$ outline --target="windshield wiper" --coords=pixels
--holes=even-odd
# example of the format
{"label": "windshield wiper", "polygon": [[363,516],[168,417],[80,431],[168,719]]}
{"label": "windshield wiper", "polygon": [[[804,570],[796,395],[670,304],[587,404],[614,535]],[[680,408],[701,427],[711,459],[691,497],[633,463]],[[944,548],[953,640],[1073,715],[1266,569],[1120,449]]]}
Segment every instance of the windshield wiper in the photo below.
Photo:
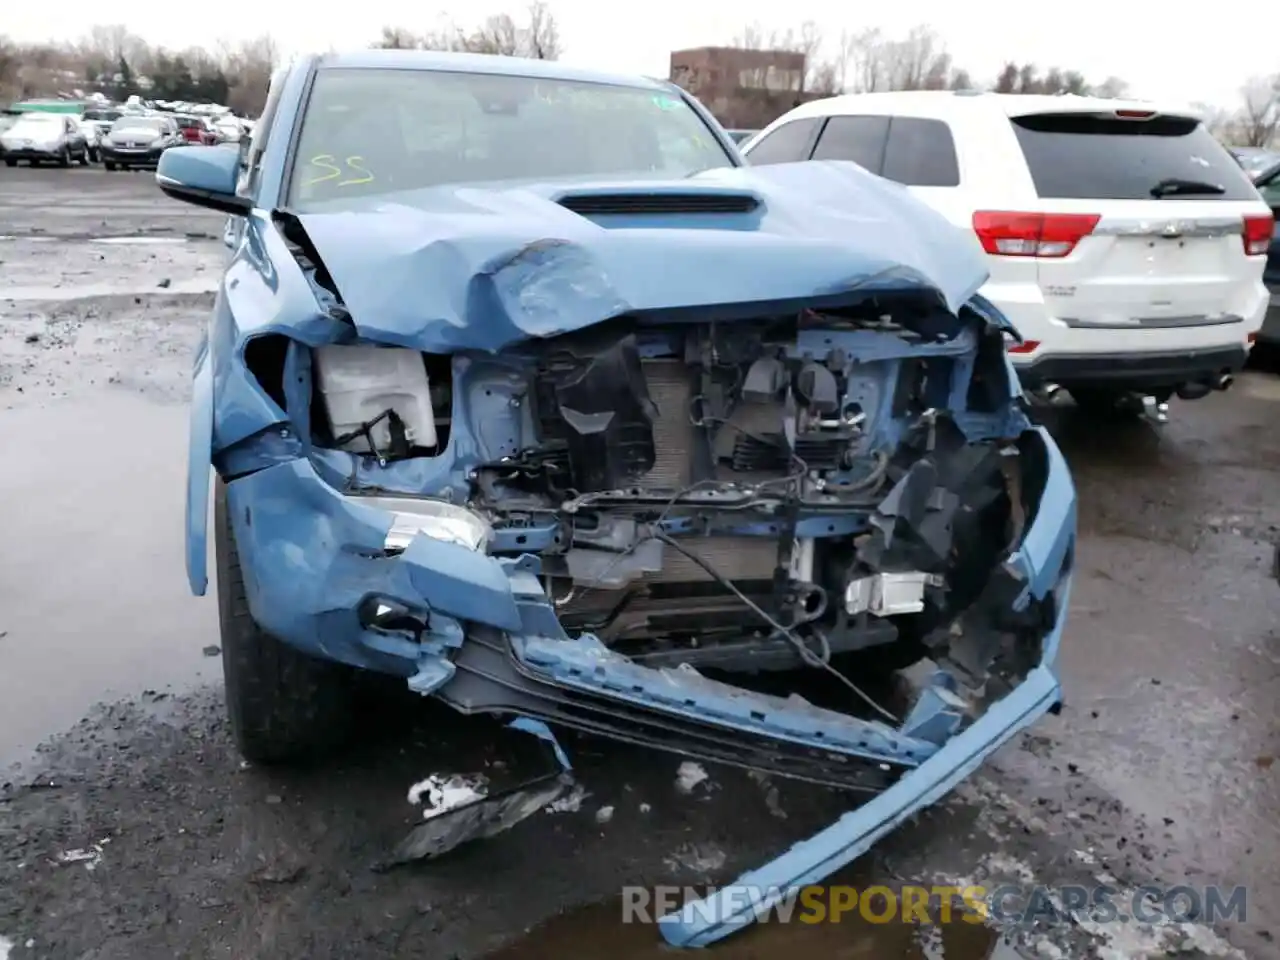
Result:
{"label": "windshield wiper", "polygon": [[1224,185],[1201,181],[1178,178],[1166,178],[1157,182],[1150,190],[1150,195],[1155,198],[1178,195],[1225,195],[1226,189]]}

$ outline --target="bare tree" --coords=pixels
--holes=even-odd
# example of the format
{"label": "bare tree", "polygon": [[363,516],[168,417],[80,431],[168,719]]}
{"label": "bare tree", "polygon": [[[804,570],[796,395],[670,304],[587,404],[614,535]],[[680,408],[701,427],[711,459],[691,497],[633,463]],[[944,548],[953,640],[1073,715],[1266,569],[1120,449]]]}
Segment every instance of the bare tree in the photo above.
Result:
{"label": "bare tree", "polygon": [[1127,82],[1117,76],[1110,76],[1091,91],[1096,96],[1114,99],[1124,98],[1128,95],[1129,87]]}
{"label": "bare tree", "polygon": [[223,70],[229,78],[228,105],[242,116],[256,116],[261,110],[265,100],[273,70],[280,61],[278,47],[268,34],[232,46],[222,43]]}
{"label": "bare tree", "polygon": [[488,17],[464,40],[464,48],[470,52],[505,56],[522,56],[523,31],[509,14],[499,14]]}
{"label": "bare tree", "polygon": [[382,26],[380,39],[372,46],[383,49],[416,49],[420,44],[420,39],[410,31],[402,27]]}
{"label": "bare tree", "polygon": [[1019,68],[1015,62],[1007,62],[1003,67],[997,77],[994,87],[994,92],[1005,94],[1012,94],[1018,92]]}
{"label": "bare tree", "polygon": [[[535,0],[527,7],[524,22],[519,22],[507,13],[490,16],[469,31],[450,21],[446,21],[436,28],[414,39],[414,46],[426,49],[524,57],[548,60],[558,59],[562,53],[557,22],[543,0]],[[374,46],[388,46],[388,30],[384,27],[382,40]]]}
{"label": "bare tree", "polygon": [[[930,26],[918,25],[901,38],[893,39],[876,28],[869,28],[854,34],[843,34],[838,45],[836,74],[843,89],[853,92],[874,92],[892,90],[948,89],[957,78],[950,55],[940,37]],[[970,82],[966,72],[961,78],[966,86]]]}
{"label": "bare tree", "polygon": [[1205,127],[1216,137],[1223,142],[1234,145],[1236,141],[1236,118],[1231,111],[1220,106],[1203,102],[1192,103],[1193,110],[1200,116]]}
{"label": "bare tree", "polygon": [[562,48],[557,21],[543,0],[533,0],[528,9],[528,22],[526,28],[527,55],[535,59],[548,60],[558,60],[562,52]]}
{"label": "bare tree", "polygon": [[1240,145],[1262,147],[1270,145],[1280,125],[1280,74],[1267,77],[1253,77],[1241,90],[1243,102],[1237,122]]}
{"label": "bare tree", "polygon": [[844,89],[856,92],[876,92],[889,89],[889,78],[883,50],[886,41],[881,31],[877,28],[868,28],[850,37],[848,41],[850,64],[846,72],[849,80]]}

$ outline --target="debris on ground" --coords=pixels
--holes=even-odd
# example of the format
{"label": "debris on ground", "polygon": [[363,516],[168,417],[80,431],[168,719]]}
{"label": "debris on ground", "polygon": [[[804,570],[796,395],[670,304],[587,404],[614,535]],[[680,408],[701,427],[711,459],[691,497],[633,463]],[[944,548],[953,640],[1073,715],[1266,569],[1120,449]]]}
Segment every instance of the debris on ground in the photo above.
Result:
{"label": "debris on ground", "polygon": [[0,935],[0,960],[9,960],[10,953],[14,946],[13,942],[3,935]]}
{"label": "debris on ground", "polygon": [[725,852],[710,844],[685,843],[664,859],[665,865],[674,873],[690,872],[702,876],[710,874],[723,867],[727,859]]}
{"label": "debris on ground", "polygon": [[90,848],[83,849],[79,848],[64,851],[57,854],[56,859],[59,864],[65,865],[77,863],[83,863],[87,870],[93,871],[102,859],[103,845],[109,840],[105,839],[101,842],[93,844]]}
{"label": "debris on ground", "polygon": [[431,819],[450,810],[485,797],[488,791],[487,779],[480,775],[456,775],[448,777],[433,775],[411,786],[408,793],[408,802],[416,806],[426,797],[423,819]]}
{"label": "debris on ground", "polygon": [[395,865],[439,856],[466,842],[488,838],[509,829],[550,804],[576,785],[568,771],[560,771],[510,788],[491,791],[487,779],[481,775],[428,778],[412,787],[409,794],[412,803],[427,797],[424,820],[397,846],[389,860],[375,865],[375,869],[384,870]]}
{"label": "debris on ground", "polygon": [[709,776],[702,764],[690,761],[684,761],[679,766],[676,779],[676,788],[681,794],[688,795],[701,783],[708,780]]}
{"label": "debris on ground", "polygon": [[575,813],[580,810],[582,802],[589,795],[579,783],[570,793],[557,799],[545,808],[545,812],[550,814],[563,813]]}
{"label": "debris on ground", "polygon": [[614,806],[603,806],[597,810],[595,817],[596,822],[602,825],[607,823],[612,819],[614,812]]}

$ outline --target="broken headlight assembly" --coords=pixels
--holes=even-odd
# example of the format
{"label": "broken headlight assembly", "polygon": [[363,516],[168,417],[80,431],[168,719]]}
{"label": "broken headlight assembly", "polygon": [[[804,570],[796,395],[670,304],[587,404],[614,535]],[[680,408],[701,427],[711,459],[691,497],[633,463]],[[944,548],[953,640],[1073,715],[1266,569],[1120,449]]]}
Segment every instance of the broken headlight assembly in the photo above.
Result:
{"label": "broken headlight assembly", "polygon": [[482,516],[463,507],[440,500],[403,497],[363,496],[353,499],[366,506],[391,513],[392,521],[385,538],[384,548],[389,551],[402,552],[419,533],[441,541],[457,544],[477,552],[485,552],[493,536],[492,526]]}

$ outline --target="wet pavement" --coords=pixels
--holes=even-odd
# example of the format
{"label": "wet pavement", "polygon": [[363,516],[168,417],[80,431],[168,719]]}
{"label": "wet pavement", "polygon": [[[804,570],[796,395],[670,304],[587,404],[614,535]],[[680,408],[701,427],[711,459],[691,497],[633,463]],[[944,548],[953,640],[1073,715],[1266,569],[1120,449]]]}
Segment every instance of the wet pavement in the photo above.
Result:
{"label": "wet pavement", "polygon": [[[669,957],[652,925],[622,922],[622,886],[722,884],[830,822],[851,804],[845,795],[716,769],[687,796],[676,788],[676,760],[575,737],[567,742],[588,792],[577,809],[539,815],[506,835],[431,863],[378,874],[369,868],[415,821],[404,791],[427,773],[474,768],[477,752],[497,771],[505,748],[486,721],[464,721],[389,689],[370,699],[363,749],[320,770],[271,774],[244,766],[231,746],[221,712],[215,601],[187,596],[181,551],[187,376],[219,261],[222,218],[163,200],[146,173],[0,170],[0,530],[0,771],[0,848],[0,958],[290,957],[486,957],[516,960],[570,956]],[[1143,884],[1247,886],[1247,919],[1219,924],[1102,924],[1089,917],[996,930],[964,922],[936,928],[870,922],[856,909],[838,923],[768,922],[711,950],[733,960],[798,955],[931,958],[1279,956],[1280,730],[1280,588],[1269,575],[1280,510],[1279,378],[1258,370],[1225,394],[1174,406],[1170,425],[1096,424],[1064,405],[1045,414],[1074,469],[1082,501],[1077,580],[1062,658],[1067,707],[1010,746],[945,802],[906,825],[837,879],[848,884],[1112,885],[1125,896]]]}

